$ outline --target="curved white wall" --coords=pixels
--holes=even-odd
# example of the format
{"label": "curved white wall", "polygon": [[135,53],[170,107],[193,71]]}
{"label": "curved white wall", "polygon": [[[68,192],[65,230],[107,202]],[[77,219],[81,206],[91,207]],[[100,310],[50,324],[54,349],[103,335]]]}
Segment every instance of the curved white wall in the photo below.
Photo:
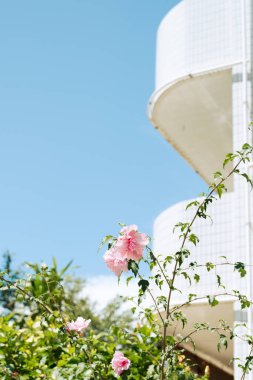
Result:
{"label": "curved white wall", "polygon": [[230,66],[242,59],[241,38],[241,0],[184,0],[168,13],[162,21],[159,28],[157,36],[156,84],[156,90],[160,89],[164,86],[175,80],[190,74],[199,73],[216,68]]}
{"label": "curved white wall", "polygon": [[[200,241],[196,247],[191,243],[187,243],[186,246],[192,254],[183,266],[187,268],[187,263],[197,261],[199,265],[208,262],[225,262],[219,256],[226,256],[231,263],[245,259],[237,257],[238,253],[234,248],[236,245],[237,236],[234,229],[239,227],[232,222],[237,213],[233,213],[233,209],[235,202],[235,193],[229,193],[224,195],[222,199],[213,202],[209,209],[213,222],[209,219],[196,219],[192,231],[199,237]],[[157,255],[161,254],[162,256],[171,255],[178,251],[180,247],[179,233],[173,233],[174,226],[179,222],[190,222],[194,214],[194,207],[186,211],[186,205],[191,201],[183,201],[169,208],[160,214],[156,219],[154,225],[154,251]],[[197,270],[202,279],[199,284],[193,283],[191,289],[191,293],[195,293],[201,296],[222,293],[223,289],[217,287],[217,279],[214,271],[207,272],[206,268],[202,268]],[[239,274],[234,272],[233,266],[222,266],[216,270],[221,277],[227,287],[227,291],[240,288],[242,292],[246,293],[246,281],[240,278]],[[183,276],[179,276],[177,279],[176,287],[183,291],[182,294],[178,293],[174,293],[174,302],[179,303],[186,299],[188,295],[189,282],[185,280]]]}
{"label": "curved white wall", "polygon": [[[163,136],[209,184],[213,182],[213,172],[221,170],[222,159],[226,153],[237,150],[246,142],[252,143],[252,135],[249,139],[247,127],[252,115],[253,96],[252,65],[253,40],[252,35],[252,18],[253,0],[183,0],[167,14],[160,24],[157,36],[156,81],[155,91],[151,97],[148,108],[149,117],[153,125]],[[189,261],[205,262],[210,261],[217,262],[220,256],[226,256],[230,262],[241,261],[251,265],[246,269],[251,273],[253,232],[248,227],[252,226],[253,210],[253,194],[248,195],[244,184],[237,175],[227,186],[229,191],[221,200],[211,206],[210,211],[215,224],[205,220],[196,220],[193,230],[200,239],[199,246],[190,248],[192,253]],[[185,212],[185,207],[188,202],[184,201],[169,208],[158,216],[154,225],[154,250],[156,254],[169,255],[173,254],[181,247],[178,238],[172,231],[175,224],[180,221],[191,221],[192,211]],[[233,267],[223,266],[216,272],[223,278],[228,289],[237,289],[252,299],[252,274],[248,276],[249,281],[233,272]],[[217,285],[215,273],[202,269],[198,271],[202,278],[201,283],[190,288],[190,292],[200,295],[215,294],[222,291]],[[175,293],[173,303],[182,303],[189,292],[188,282],[182,276],[177,278],[176,286],[182,290],[182,294]],[[234,340],[234,356],[246,357],[248,350],[247,345]],[[240,322],[245,320],[245,316],[238,305],[234,303],[234,319]],[[249,325],[253,330],[252,312],[248,311],[247,316]],[[235,379],[241,379],[240,371],[235,368]]]}
{"label": "curved white wall", "polygon": [[[221,164],[226,153],[231,152],[233,148],[232,123],[232,87],[239,78],[233,76],[233,68],[243,63],[243,53],[242,0],[183,0],[167,14],[160,24],[157,37],[156,72],[156,88],[150,99],[148,110],[149,117],[152,123],[164,137],[188,162],[202,177],[209,185],[212,181],[214,171],[221,170]],[[230,192],[233,188],[233,183],[227,184]],[[248,5],[250,0],[245,0]]]}

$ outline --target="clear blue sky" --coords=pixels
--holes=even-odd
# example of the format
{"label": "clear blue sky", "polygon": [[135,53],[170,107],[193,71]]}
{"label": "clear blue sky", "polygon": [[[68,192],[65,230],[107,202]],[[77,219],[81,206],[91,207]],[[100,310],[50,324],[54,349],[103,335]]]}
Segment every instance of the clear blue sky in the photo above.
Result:
{"label": "clear blue sky", "polygon": [[162,0],[49,0],[38,1],[30,0],[16,1],[9,0],[2,3],[0,17],[0,41],[1,49],[0,72],[0,211],[0,253],[8,249],[16,254],[16,262],[44,260],[48,263],[53,254],[62,265],[73,258],[83,276],[109,273],[96,249],[103,235],[117,231],[117,222],[136,223],[141,230],[151,234],[154,218],[167,207],[178,201],[193,197],[205,189],[204,183],[157,132],[151,125],[145,112],[148,100],[154,89],[155,53],[156,30],[162,18],[176,1]]}

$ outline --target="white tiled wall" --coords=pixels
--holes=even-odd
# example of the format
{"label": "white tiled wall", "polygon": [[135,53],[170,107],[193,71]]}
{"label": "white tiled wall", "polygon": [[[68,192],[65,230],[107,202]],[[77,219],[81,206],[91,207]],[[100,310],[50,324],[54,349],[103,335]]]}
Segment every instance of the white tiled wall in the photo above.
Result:
{"label": "white tiled wall", "polygon": [[[185,0],[180,3],[163,19],[158,32],[157,47],[156,90],[186,75],[218,69],[227,65],[232,67],[231,85],[233,132],[233,142],[234,150],[239,149],[246,140],[246,128],[243,110],[246,101],[248,121],[252,120],[252,95],[253,77],[251,73],[252,51],[252,45],[251,0],[245,0],[246,11],[246,57],[248,61],[247,68],[246,99],[243,78],[243,53],[242,0]],[[234,179],[234,191],[223,196],[222,200],[213,203],[210,208],[213,224],[208,220],[198,219],[194,225],[193,232],[201,239],[197,247],[187,244],[191,251],[191,256],[188,262],[197,260],[204,263],[208,261],[218,262],[220,256],[226,256],[230,262],[247,261],[246,248],[246,202],[245,181],[237,175]],[[156,220],[154,226],[154,250],[156,254],[168,255],[176,252],[180,246],[177,234],[172,232],[174,225],[178,222],[190,221],[193,215],[193,210],[184,211],[188,201],[183,201],[164,211]],[[192,286],[190,291],[199,295],[214,294],[221,292],[217,287],[216,278],[213,272],[208,273],[204,268],[198,271],[201,276],[200,284]],[[232,267],[222,265],[217,273],[222,277],[227,288],[240,290],[244,294],[248,294],[247,282],[234,272]],[[188,293],[189,285],[181,276],[175,285],[183,291],[174,295],[173,302],[178,303],[184,301]],[[234,345],[234,356],[245,357],[248,351],[248,346],[236,338]],[[253,191],[249,197],[250,201],[249,206],[252,224],[253,212]],[[240,371],[235,368],[235,379],[241,379]],[[239,306],[235,303],[235,315],[238,316]],[[251,247],[253,244],[253,229],[251,223]],[[250,169],[251,176],[253,176],[253,169]],[[250,374],[247,379],[253,378]]]}
{"label": "white tiled wall", "polygon": [[[204,264],[209,261],[216,262],[225,262],[219,256],[226,256],[229,262],[239,261],[238,253],[235,249],[237,236],[234,235],[234,228],[233,219],[231,215],[233,209],[235,193],[226,193],[221,200],[214,201],[210,208],[210,215],[213,219],[197,219],[191,231],[197,235],[200,240],[199,244],[195,247],[192,243],[187,243],[186,246],[191,252],[191,257],[186,261],[191,262],[197,261]],[[156,254],[169,255],[178,251],[180,247],[180,242],[177,233],[173,233],[173,228],[176,223],[191,221],[194,213],[194,209],[185,211],[186,205],[190,202],[186,201],[178,204],[164,211],[156,220],[154,226],[154,250]],[[202,268],[197,271],[201,275],[201,280],[198,285],[193,285],[190,291],[201,296],[209,294],[216,294],[223,293],[223,289],[217,287],[216,277],[214,271],[207,272],[206,268]],[[239,288],[245,291],[245,280],[241,280],[238,274],[233,272],[233,267],[229,266],[220,266],[216,273],[222,277],[224,285],[230,290]],[[175,293],[173,302],[177,303],[186,299],[189,285],[187,281],[181,276],[177,280],[176,286],[182,290],[182,294]]]}
{"label": "white tiled wall", "polygon": [[242,50],[239,42],[241,34],[241,23],[240,0],[184,0],[177,5],[172,11],[168,13],[161,23],[158,31],[157,40],[156,84],[156,90],[175,80],[186,75],[207,70],[214,67],[223,67],[241,59]]}

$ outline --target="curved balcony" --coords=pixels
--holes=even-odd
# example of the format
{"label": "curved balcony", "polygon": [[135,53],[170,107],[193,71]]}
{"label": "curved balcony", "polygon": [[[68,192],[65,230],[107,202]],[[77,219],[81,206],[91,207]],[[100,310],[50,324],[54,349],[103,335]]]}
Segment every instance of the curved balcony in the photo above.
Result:
{"label": "curved balcony", "polygon": [[[219,262],[221,256],[226,256],[232,263],[237,261],[237,253],[234,249],[237,237],[235,233],[237,226],[230,222],[235,216],[235,210],[233,211],[233,207],[236,197],[235,193],[231,192],[224,195],[221,201],[212,203],[209,207],[208,214],[212,217],[207,219],[197,218],[194,224],[193,231],[198,237],[200,241],[196,248],[193,244],[189,243],[187,245],[191,252],[190,262],[196,261],[203,264],[210,261],[215,262]],[[184,201],[176,204],[163,211],[156,219],[154,225],[154,241],[153,245],[155,253],[163,256],[171,255],[179,250],[181,241],[179,238],[180,230],[174,230],[174,226],[179,222],[190,222],[195,214],[195,208],[191,208],[186,211],[186,206],[190,201]],[[207,273],[206,268],[200,268],[198,273],[204,276],[200,284],[192,284],[191,288],[191,292],[203,296],[207,294],[215,294],[220,291],[217,287],[217,280],[213,273]],[[234,273],[232,268],[224,266],[220,268],[220,274],[228,290],[238,281],[238,274]],[[189,288],[189,282],[182,276],[177,279],[176,287],[182,290]],[[187,295],[183,290],[183,294],[175,293],[176,298],[172,301],[177,304],[185,301]],[[246,292],[246,282],[241,278],[240,287],[242,292]],[[235,280],[231,283],[232,277]]]}
{"label": "curved balcony", "polygon": [[[187,301],[189,293],[197,294],[199,298],[211,294],[221,294],[222,292],[217,283],[216,272],[207,270],[204,263],[211,262],[222,262],[221,256],[226,256],[231,263],[237,260],[237,252],[232,248],[236,245],[235,225],[230,221],[233,216],[233,210],[234,200],[236,196],[233,191],[224,195],[220,202],[215,202],[208,208],[212,220],[197,218],[192,229],[201,241],[196,247],[188,242],[185,246],[190,249],[191,255],[183,265],[186,269],[190,262],[197,262],[204,266],[197,269],[200,279],[199,283],[192,282],[189,289],[189,281],[182,276],[176,278],[175,287],[181,291],[173,293],[172,304],[180,305]],[[154,224],[154,251],[157,256],[172,255],[179,250],[181,243],[179,237],[180,231],[173,232],[175,225],[179,222],[187,222],[191,221],[195,213],[194,209],[186,209],[187,204],[192,201],[184,201],[171,206],[157,217]],[[217,326],[221,317],[232,326],[235,320],[234,297],[220,296],[218,307],[211,308],[206,299],[197,301],[181,308],[182,312],[187,316],[188,324],[184,327],[177,323],[169,327],[168,334],[178,333],[184,337],[195,328],[193,324],[207,322],[212,326]],[[193,353],[224,373],[216,378],[231,379],[233,375],[233,366],[228,364],[234,355],[233,344],[229,344],[228,349],[221,352],[216,351],[217,338],[214,334],[204,331],[194,337],[196,349],[192,348],[191,344],[185,344],[184,347],[188,352]],[[233,267],[227,266],[220,266],[218,272],[228,292],[232,290],[235,284],[240,287],[243,294],[246,290],[246,281],[233,271]],[[173,263],[171,267],[167,266],[167,274],[173,271]]]}
{"label": "curved balcony", "polygon": [[[148,108],[148,114],[152,123],[160,132],[202,177],[207,183],[211,183],[214,171],[220,170],[225,154],[232,150],[232,66],[241,62],[241,21],[240,2],[229,2],[225,0],[206,0],[205,2],[196,0],[184,0],[168,13],[161,23],[158,31],[157,42],[156,89],[150,100]],[[230,182],[228,190],[232,190],[232,183]]]}

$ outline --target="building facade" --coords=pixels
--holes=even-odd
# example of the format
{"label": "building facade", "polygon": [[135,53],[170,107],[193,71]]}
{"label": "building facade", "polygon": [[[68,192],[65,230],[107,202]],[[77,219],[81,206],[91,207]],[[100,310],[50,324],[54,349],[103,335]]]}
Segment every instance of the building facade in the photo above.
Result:
{"label": "building facade", "polygon": [[[165,16],[160,25],[157,36],[156,85],[148,106],[148,114],[153,125],[164,137],[208,184],[213,183],[213,173],[222,169],[222,163],[226,154],[238,149],[246,142],[252,143],[252,133],[247,126],[252,119],[252,87],[253,83],[252,70],[252,0],[182,0]],[[214,222],[206,220],[196,220],[194,230],[201,242],[192,250],[191,261],[197,260],[204,263],[209,261],[218,262],[221,256],[226,256],[229,262],[241,261],[253,265],[253,231],[252,227],[253,209],[253,194],[240,176],[234,176],[227,183],[228,192],[221,199],[210,206],[210,214]],[[178,221],[190,221],[193,210],[184,211],[190,199],[170,207],[158,216],[154,224],[154,249],[156,253],[168,255],[178,250],[179,244],[177,235],[173,233],[173,227]],[[220,297],[220,305],[212,310],[205,304],[200,302],[187,310],[189,320],[209,321],[214,324],[221,318],[226,319],[228,323],[246,322],[253,333],[252,310],[242,312],[232,297]],[[236,379],[241,379],[240,371],[236,365],[229,365],[229,360],[233,357],[245,357],[248,353],[248,346],[236,339],[222,355],[216,352],[214,338],[202,335],[197,342],[197,353]],[[253,301],[253,269],[249,266],[247,278],[241,279],[231,266],[223,265],[218,270],[228,290],[238,289]],[[191,292],[199,295],[218,294],[216,275],[203,269],[198,272],[202,277],[201,282],[191,287]],[[183,291],[172,300],[175,304],[183,302],[188,291],[189,283],[179,278],[177,286]],[[247,165],[242,169],[252,177],[252,166]],[[253,379],[253,375],[248,375],[248,379]]]}

